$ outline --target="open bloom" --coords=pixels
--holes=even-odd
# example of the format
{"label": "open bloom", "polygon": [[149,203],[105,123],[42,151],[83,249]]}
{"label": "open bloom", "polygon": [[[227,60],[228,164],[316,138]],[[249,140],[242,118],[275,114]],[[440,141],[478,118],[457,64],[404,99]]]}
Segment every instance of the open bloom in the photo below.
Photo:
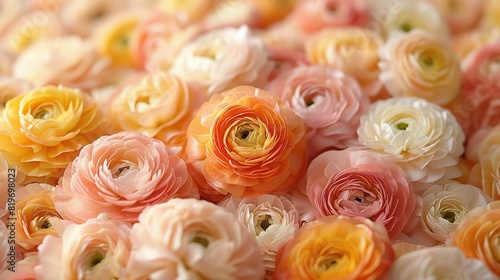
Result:
{"label": "open bloom", "polygon": [[407,253],[396,259],[391,268],[388,279],[392,280],[413,279],[417,280],[432,279],[463,279],[486,280],[493,280],[498,279],[488,268],[484,263],[477,259],[473,259],[467,258],[461,250],[455,247],[447,246],[438,246],[434,247],[424,248]]}
{"label": "open bloom", "polygon": [[386,157],[369,151],[356,151],[344,150],[342,151],[328,151],[315,158],[310,164],[307,172],[305,193],[317,212],[317,218],[332,215],[341,215],[353,217],[360,216],[381,224],[385,226],[390,237],[394,237],[406,227],[410,231],[416,224],[421,208],[421,201],[414,193],[412,185],[401,168]]}
{"label": "open bloom", "polygon": [[461,0],[431,0],[435,4],[446,21],[449,28],[452,33],[457,34],[469,30],[475,29],[479,24],[483,14],[484,10],[487,6],[485,3],[489,1]]}
{"label": "open bloom", "polygon": [[368,98],[362,91],[355,79],[341,71],[331,67],[315,65],[298,67],[291,69],[280,74],[268,87],[269,91],[279,97],[292,107],[297,115],[302,118],[306,127],[308,154],[309,158],[313,158],[323,151],[330,149],[342,149],[358,144],[356,131],[359,126],[359,121],[362,114],[366,113],[370,102]]}
{"label": "open bloom", "polygon": [[420,192],[425,190],[428,185],[441,179],[450,179],[458,177],[462,174],[457,166],[459,158],[464,151],[463,143],[465,139],[464,133],[453,115],[447,110],[433,103],[418,98],[405,97],[401,98],[392,98],[378,101],[372,104],[367,115],[361,116],[361,122],[358,130],[359,140],[362,144],[371,149],[392,157],[395,162],[404,170],[411,181],[421,183],[419,187],[414,184],[415,191]]}
{"label": "open bloom", "polygon": [[192,199],[181,199],[177,198],[164,203],[154,205],[144,210],[139,217],[139,222],[134,225],[131,232],[133,248],[127,268],[128,274],[131,279],[237,279],[245,280],[262,279],[264,272],[260,250],[255,239],[245,227],[239,223],[235,215],[227,211],[222,207],[209,202]]}
{"label": "open bloom", "polygon": [[303,122],[293,111],[290,107],[271,94],[263,90],[248,86],[240,86],[213,96],[209,101],[204,103],[199,110],[197,115],[190,124],[187,131],[188,139],[186,150],[186,161],[192,170],[191,174],[198,183],[203,197],[216,202],[229,193],[239,197],[249,197],[262,194],[279,193],[285,193],[294,187],[305,171],[307,158],[305,152],[305,132]]}
{"label": "open bloom", "polygon": [[136,132],[121,132],[108,136],[104,136],[83,148],[81,152],[67,168],[56,189],[56,194],[54,201],[56,208],[63,218],[72,220],[80,223],[92,218],[97,217],[99,213],[106,213],[110,218],[119,219],[135,222],[140,212],[150,205],[166,201],[175,197],[198,197],[197,189],[187,171],[185,163],[177,154],[178,150],[166,147],[164,143]]}
{"label": "open bloom", "polygon": [[230,212],[236,215],[239,222],[245,226],[248,230],[256,239],[261,250],[266,271],[266,279],[269,279],[275,268],[275,260],[278,249],[286,242],[291,239],[299,227],[299,218],[298,213],[291,201],[286,196],[262,195],[251,198],[239,198],[231,196],[221,202],[220,205]]}
{"label": "open bloom", "polygon": [[285,244],[278,253],[276,263],[276,270],[272,279],[300,280],[325,279],[383,279],[390,267],[394,259],[394,253],[384,227],[363,218],[350,218],[343,216],[329,216],[305,225],[297,232],[293,239]]}
{"label": "open bloom", "polygon": [[38,279],[54,280],[73,279],[123,279],[125,274],[125,269],[131,248],[130,235],[130,230],[131,226],[125,222],[109,219],[105,214],[101,214],[100,216],[94,219],[90,219],[82,224],[76,224],[72,223],[61,229],[60,237],[51,236],[47,236],[38,248],[39,252],[40,265],[36,266],[35,269]]}
{"label": "open bloom", "polygon": [[64,87],[45,86],[47,87],[36,88],[31,91],[13,98],[7,103],[0,121],[0,151],[6,158],[11,166],[17,166],[19,171],[31,177],[53,182],[62,175],[65,168],[78,154],[81,148],[106,133],[106,128],[102,114],[97,105],[92,99],[83,93],[74,89]]}
{"label": "open bloom", "polygon": [[388,41],[385,46],[380,49],[380,79],[392,96],[410,96],[419,97],[438,104],[443,105],[447,104],[454,100],[459,94],[461,77],[460,64],[458,59],[454,54],[449,43],[441,38],[422,31],[417,30],[401,36],[396,36]]}

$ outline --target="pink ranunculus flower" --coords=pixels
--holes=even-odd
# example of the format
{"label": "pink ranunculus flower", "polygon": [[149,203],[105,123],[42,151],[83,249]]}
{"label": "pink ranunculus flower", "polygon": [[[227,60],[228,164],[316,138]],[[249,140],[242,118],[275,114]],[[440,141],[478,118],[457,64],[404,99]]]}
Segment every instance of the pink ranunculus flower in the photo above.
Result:
{"label": "pink ranunculus flower", "polygon": [[62,237],[47,236],[38,248],[39,252],[40,265],[35,267],[35,271],[37,275],[37,279],[47,280],[80,279],[125,279],[125,269],[129,256],[131,248],[130,235],[131,225],[126,222],[109,219],[106,214],[101,214],[96,218],[90,219],[82,224],[71,223],[67,225],[59,224],[60,236]]}
{"label": "pink ranunculus flower", "polygon": [[447,23],[447,25],[452,33],[456,34],[477,28],[481,20],[484,10],[487,5],[485,3],[488,1],[464,0],[431,0],[437,7],[443,16]]}
{"label": "pink ranunculus flower", "polygon": [[132,279],[159,279],[234,279],[247,280],[262,279],[265,272],[259,247],[255,239],[245,227],[239,223],[235,215],[229,212],[222,207],[206,201],[176,198],[164,203],[154,205],[144,210],[139,217],[139,222],[134,225],[131,232],[132,250],[127,268],[128,276]]}
{"label": "pink ranunculus flower", "polygon": [[222,206],[227,210],[237,216],[239,222],[245,226],[248,230],[256,239],[261,250],[266,271],[266,279],[270,279],[274,271],[276,254],[279,248],[286,242],[291,239],[299,227],[299,219],[298,212],[292,202],[287,196],[262,195],[257,197],[247,198],[239,198],[234,196],[230,196],[219,203]]}
{"label": "pink ranunculus flower", "polygon": [[14,271],[10,270],[4,270],[2,273],[0,269],[0,279],[5,280],[37,280],[36,274],[34,270],[35,267],[40,264],[39,258],[37,254],[27,256],[23,259],[17,262],[16,263]]}
{"label": "pink ranunculus flower", "polygon": [[288,105],[293,108],[296,114],[303,119],[306,128],[308,153],[309,159],[313,158],[322,152],[329,149],[344,149],[351,146],[359,145],[356,131],[359,126],[360,116],[366,113],[370,102],[368,96],[363,93],[357,81],[351,76],[333,67],[314,65],[316,66],[303,66],[294,68],[282,73],[268,86],[268,90],[282,99]]}
{"label": "pink ranunculus flower", "polygon": [[318,156],[310,163],[307,173],[304,192],[307,196],[317,214],[316,218],[334,215],[340,215],[352,217],[359,216],[366,218],[384,225],[390,237],[394,237],[402,231],[410,232],[417,224],[421,209],[421,198],[415,195],[412,185],[401,168],[400,168],[388,158],[373,152],[358,150],[344,150],[342,151],[328,151]]}
{"label": "pink ranunculus flower", "polygon": [[306,57],[302,52],[290,48],[278,47],[269,47],[269,61],[274,64],[274,67],[269,75],[268,80],[270,81],[274,80],[277,76],[286,71],[293,68],[301,66],[306,66],[311,64]]}
{"label": "pink ranunculus flower", "polygon": [[484,263],[477,259],[467,258],[459,248],[448,246],[438,246],[434,247],[424,248],[407,253],[401,256],[392,264],[388,279],[390,280],[413,279],[417,280],[432,279],[463,279],[486,280],[493,280],[498,279],[488,268]]}
{"label": "pink ranunculus flower", "polygon": [[334,28],[344,26],[361,26],[367,23],[369,11],[368,7],[364,1],[356,0],[302,0],[296,5],[291,15],[295,18],[299,29],[305,33],[310,34],[314,33],[324,28]]}
{"label": "pink ranunculus flower", "polygon": [[106,213],[111,218],[135,222],[143,209],[150,205],[163,202],[175,197],[198,197],[197,189],[188,173],[184,161],[177,155],[178,149],[168,148],[162,142],[139,133],[131,132],[121,132],[100,138],[83,148],[80,153],[66,169],[56,189],[56,194],[54,201],[56,208],[63,218],[72,220],[81,223],[91,218],[95,218],[100,213]]}

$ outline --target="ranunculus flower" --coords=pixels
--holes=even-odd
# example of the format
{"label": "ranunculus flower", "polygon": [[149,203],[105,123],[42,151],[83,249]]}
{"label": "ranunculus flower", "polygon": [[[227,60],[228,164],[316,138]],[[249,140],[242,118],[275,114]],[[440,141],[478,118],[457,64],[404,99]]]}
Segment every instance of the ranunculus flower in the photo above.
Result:
{"label": "ranunculus flower", "polygon": [[147,206],[163,202],[176,197],[198,197],[197,189],[188,173],[184,161],[177,155],[178,149],[168,148],[162,142],[139,133],[131,132],[121,132],[100,138],[83,148],[80,153],[67,168],[56,189],[56,194],[54,201],[56,208],[63,218],[72,220],[81,223],[91,218],[97,217],[99,213],[106,213],[110,218],[136,222],[139,215]]}
{"label": "ranunculus flower", "polygon": [[449,183],[443,184],[438,184],[434,185],[425,191],[422,196],[423,200],[423,212],[421,216],[421,222],[425,232],[438,241],[444,242],[448,237],[457,227],[466,214],[472,209],[478,207],[484,207],[493,200],[477,187],[450,181]]}
{"label": "ranunculus flower", "polygon": [[30,46],[17,57],[13,66],[13,76],[27,80],[37,87],[49,85],[56,86],[60,84],[69,87],[79,88],[83,90],[88,90],[103,85],[106,81],[106,70],[110,64],[109,61],[99,55],[97,51],[90,41],[85,41],[78,37],[69,36],[52,39],[41,40]]}
{"label": "ranunculus flower", "polygon": [[262,41],[250,33],[250,29],[246,26],[242,26],[238,28],[227,27],[207,32],[183,46],[177,57],[173,62],[170,72],[189,82],[196,82],[203,86],[207,89],[208,94],[216,93],[241,85],[261,86],[265,83],[272,66],[268,62],[268,53]]}
{"label": "ranunculus flower", "polygon": [[239,222],[245,226],[248,230],[256,239],[261,250],[266,271],[266,279],[270,279],[274,271],[276,254],[279,248],[286,242],[291,239],[299,227],[299,218],[298,213],[290,199],[284,196],[262,195],[251,198],[239,198],[231,196],[221,202],[220,205],[230,212],[236,215]]}
{"label": "ranunculus flower", "polygon": [[417,280],[432,279],[463,279],[486,280],[493,280],[498,279],[482,262],[476,259],[468,259],[461,250],[455,247],[443,246],[435,246],[437,247],[424,248],[411,252],[405,254],[396,259],[391,268],[388,279],[393,280],[413,279]]}
{"label": "ranunculus flower", "polygon": [[62,218],[57,212],[52,199],[54,195],[54,187],[47,184],[32,183],[16,190],[15,218],[16,230],[16,244],[26,250],[31,251],[41,244],[46,235],[58,235],[52,224],[49,218],[58,219]]}
{"label": "ranunculus flower", "polygon": [[335,67],[356,78],[360,84],[365,94],[371,97],[378,95],[382,88],[382,84],[379,78],[380,71],[378,66],[379,60],[378,50],[383,44],[381,37],[377,34],[365,28],[357,27],[340,27],[333,29],[326,29],[315,34],[307,38],[305,42],[305,51],[308,58],[313,64],[329,65]]}
{"label": "ranunculus flower", "polygon": [[200,191],[203,197],[213,201],[218,201],[229,193],[239,197],[249,197],[262,194],[285,193],[294,187],[304,174],[307,162],[305,151],[305,133],[303,121],[294,113],[292,109],[278,98],[263,90],[248,86],[240,86],[213,96],[209,101],[204,103],[199,110],[197,115],[190,124],[187,131],[188,139],[186,150],[186,162],[192,170],[191,174],[200,186]]}
{"label": "ranunculus flower", "polygon": [[144,210],[139,217],[139,222],[134,225],[131,232],[133,246],[127,269],[130,279],[252,279],[262,279],[265,272],[259,247],[255,239],[245,227],[239,223],[235,215],[229,212],[222,207],[209,202],[192,199],[181,199],[177,198],[164,203],[154,205]]}
{"label": "ranunculus flower", "polygon": [[478,26],[480,21],[483,14],[484,8],[488,5],[484,4],[489,1],[462,0],[431,0],[437,7],[443,16],[447,23],[447,25],[452,33],[457,34],[465,31],[474,29]]}
{"label": "ranunculus flower", "polygon": [[268,78],[269,82],[270,81],[274,80],[278,75],[291,69],[300,66],[306,66],[311,64],[309,62],[302,52],[293,49],[280,47],[269,47],[269,55],[268,59],[274,66]]}
{"label": "ranunculus flower", "polygon": [[149,74],[139,79],[132,80],[116,91],[116,92],[111,98],[109,103],[112,121],[122,130],[131,130],[138,131],[149,137],[155,137],[161,140],[169,146],[184,146],[185,142],[185,131],[192,118],[195,110],[199,107],[204,100],[200,98],[196,89],[190,86],[183,80],[175,76],[165,73],[157,73],[155,74]]}
{"label": "ranunculus flower", "polygon": [[185,18],[190,22],[194,23],[200,21],[205,18],[210,11],[217,8],[217,5],[222,4],[215,0],[189,0],[179,1],[165,0],[156,1],[156,8],[168,14],[173,15],[177,15],[181,17]]}
{"label": "ranunculus flower", "polygon": [[456,99],[459,93],[461,78],[460,64],[458,59],[453,52],[449,43],[441,38],[426,32],[417,30],[407,34],[391,38],[380,50],[380,79],[384,84],[389,93],[393,96],[410,96],[419,97],[438,104],[443,105],[447,104]]}
{"label": "ranunculus flower", "polygon": [[352,218],[341,216],[329,216],[305,225],[296,233],[295,237],[284,245],[277,254],[276,268],[273,279],[372,279],[382,279],[387,273],[394,259],[394,254],[385,228],[381,225],[360,217]]}
{"label": "ranunculus flower", "polygon": [[0,151],[7,159],[11,166],[17,166],[20,172],[35,179],[53,182],[62,175],[65,168],[78,154],[80,149],[84,146],[106,133],[107,129],[102,114],[97,105],[92,99],[80,91],[60,86],[48,86],[38,88],[9,100],[3,112],[3,116],[0,120]]}
{"label": "ranunculus flower", "polygon": [[421,199],[414,194],[412,185],[401,168],[386,157],[369,151],[342,150],[344,151],[328,151],[315,158],[309,165],[306,178],[305,193],[317,212],[317,218],[333,215],[340,215],[352,217],[360,216],[381,224],[385,226],[390,237],[394,237],[404,229],[411,231],[416,224],[421,210]]}
{"label": "ranunculus flower", "polygon": [[38,279],[46,280],[65,279],[125,279],[125,269],[131,249],[130,234],[131,225],[126,222],[109,219],[105,214],[101,214],[98,218],[88,220],[82,224],[76,224],[72,223],[65,226],[59,237],[49,235],[43,240],[42,244],[38,247],[40,263],[35,269]]}
{"label": "ranunculus flower", "polygon": [[414,182],[415,191],[422,192],[433,183],[441,179],[452,179],[460,176],[461,172],[457,165],[459,158],[464,151],[463,143],[465,139],[464,133],[454,117],[449,111],[433,103],[417,98],[403,97],[401,98],[392,98],[378,101],[372,104],[367,115],[361,116],[361,122],[358,131],[359,141],[368,148],[389,156],[404,170],[411,181],[421,183],[417,186]]}
{"label": "ranunculus flower", "polygon": [[456,246],[462,250],[466,257],[479,259],[486,264],[493,273],[500,277],[500,201],[495,201],[490,203],[485,207],[480,207],[472,209],[447,241],[448,244]]}
{"label": "ranunculus flower", "polygon": [[17,96],[27,92],[32,89],[32,85],[28,81],[21,79],[15,78],[11,76],[0,76],[0,115],[3,115],[3,111],[5,107],[7,101]]}
{"label": "ranunculus flower", "polygon": [[356,131],[359,126],[360,117],[367,112],[370,100],[362,91],[356,80],[338,69],[326,66],[315,65],[298,67],[289,70],[280,74],[268,87],[268,91],[279,97],[294,110],[297,115],[303,120],[306,127],[308,156],[310,160],[325,150],[334,149],[344,149],[351,146],[359,145],[358,138]]}
{"label": "ranunculus flower", "polygon": [[363,1],[355,0],[303,0],[298,2],[293,11],[292,15],[296,20],[298,28],[304,33],[311,34],[319,31],[325,28],[335,28],[345,26],[362,26],[367,22],[368,16],[368,7]]}
{"label": "ranunculus flower", "polygon": [[[257,15],[258,21],[257,26],[263,28],[270,27],[273,23],[277,23],[285,19],[297,4],[298,0],[284,0],[286,1],[278,0],[252,0],[251,2],[254,6],[257,11]],[[228,2],[230,6],[233,2]]]}
{"label": "ranunculus flower", "polygon": [[39,260],[38,255],[30,255],[21,260],[16,262],[15,268],[14,272],[10,270],[4,270],[2,273],[0,268],[0,279],[7,280],[37,280],[36,274],[34,268],[40,263]]}

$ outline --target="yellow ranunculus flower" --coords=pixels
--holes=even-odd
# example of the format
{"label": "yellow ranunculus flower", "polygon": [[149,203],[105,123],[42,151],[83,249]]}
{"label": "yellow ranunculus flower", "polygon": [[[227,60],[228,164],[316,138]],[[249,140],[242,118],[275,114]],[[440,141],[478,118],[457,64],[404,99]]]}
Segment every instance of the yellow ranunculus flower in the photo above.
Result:
{"label": "yellow ranunculus flower", "polygon": [[49,86],[38,88],[9,100],[0,119],[0,151],[5,157],[11,166],[18,166],[18,170],[36,181],[54,182],[62,173],[66,167],[78,154],[81,148],[104,134],[103,123],[97,104],[84,94],[74,89],[63,87]]}

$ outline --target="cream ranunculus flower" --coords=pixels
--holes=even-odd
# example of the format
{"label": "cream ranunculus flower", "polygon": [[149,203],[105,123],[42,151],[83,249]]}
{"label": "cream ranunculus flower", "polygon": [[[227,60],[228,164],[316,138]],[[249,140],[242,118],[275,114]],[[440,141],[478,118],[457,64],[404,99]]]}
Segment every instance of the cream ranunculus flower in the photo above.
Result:
{"label": "cream ranunculus flower", "polygon": [[432,183],[442,179],[452,179],[460,176],[461,172],[457,164],[464,150],[463,143],[465,139],[464,133],[453,115],[446,109],[422,99],[410,97],[392,98],[378,101],[372,104],[367,115],[361,116],[361,122],[358,131],[359,141],[368,148],[390,156],[405,172],[414,185],[415,191],[421,193]]}
{"label": "cream ranunculus flower", "polygon": [[245,227],[239,223],[235,215],[229,212],[222,207],[206,201],[176,198],[164,203],[154,205],[144,210],[139,217],[139,222],[133,226],[131,235],[133,247],[127,269],[130,279],[207,279],[247,280],[262,279],[265,272],[259,247],[255,239]]}
{"label": "cream ranunculus flower", "polygon": [[96,218],[88,220],[82,224],[57,225],[62,228],[61,237],[47,236],[38,248],[39,252],[40,265],[35,267],[35,271],[37,275],[37,279],[47,280],[80,279],[125,279],[125,268],[131,250],[130,233],[131,225],[125,222],[108,219],[107,215],[103,214]]}
{"label": "cream ranunculus flower", "polygon": [[297,211],[289,198],[285,196],[265,195],[249,198],[240,198],[232,196],[218,203],[229,211],[237,216],[239,222],[245,226],[256,239],[260,247],[264,262],[264,266],[266,270],[266,279],[270,279],[274,270],[276,254],[279,248],[287,241],[292,238],[294,234],[299,228],[299,217]]}
{"label": "cream ranunculus flower", "polygon": [[467,213],[472,209],[480,206],[484,207],[493,200],[485,194],[485,193],[475,186],[462,184],[450,181],[450,183],[434,185],[425,191],[422,196],[423,200],[423,212],[421,218],[422,225],[425,232],[438,241],[444,242],[448,237],[457,227]]}
{"label": "cream ranunculus flower", "polygon": [[382,38],[377,34],[365,28],[357,27],[340,27],[333,29],[325,29],[307,38],[305,42],[305,49],[307,57],[313,64],[321,64],[335,67],[356,78],[363,90],[367,95],[372,97],[377,95],[382,88],[382,84],[378,77],[380,72],[378,65],[379,59],[378,50],[383,44]]}
{"label": "cream ranunculus flower", "polygon": [[252,35],[248,26],[242,26],[238,28],[229,27],[210,31],[194,39],[194,41],[185,44],[170,68],[170,72],[189,82],[195,82],[204,86],[209,94],[219,92],[236,86],[243,85],[262,86],[265,82],[269,74],[272,69],[272,65],[267,61],[268,53],[261,39]]}
{"label": "cream ranunculus flower", "polygon": [[388,280],[400,280],[411,279],[415,280],[434,279],[456,279],[493,280],[498,279],[488,268],[485,264],[478,260],[467,258],[461,250],[455,247],[443,246],[438,246],[434,247],[424,248],[407,253],[397,259],[393,264],[390,271]]}
{"label": "cream ranunculus flower", "polygon": [[48,86],[38,88],[9,100],[3,112],[3,116],[0,120],[0,151],[7,159],[11,166],[17,166],[19,171],[34,179],[55,183],[56,179],[60,177],[66,167],[78,154],[80,149],[107,132],[107,126],[97,105],[90,97],[77,90],[65,87]]}
{"label": "cream ranunculus flower", "polygon": [[380,79],[384,84],[389,93],[393,96],[413,96],[422,98],[440,105],[445,105],[455,100],[459,93],[461,77],[460,62],[453,52],[450,44],[441,38],[424,31],[417,30],[400,36],[395,36],[388,41],[380,50]]}

